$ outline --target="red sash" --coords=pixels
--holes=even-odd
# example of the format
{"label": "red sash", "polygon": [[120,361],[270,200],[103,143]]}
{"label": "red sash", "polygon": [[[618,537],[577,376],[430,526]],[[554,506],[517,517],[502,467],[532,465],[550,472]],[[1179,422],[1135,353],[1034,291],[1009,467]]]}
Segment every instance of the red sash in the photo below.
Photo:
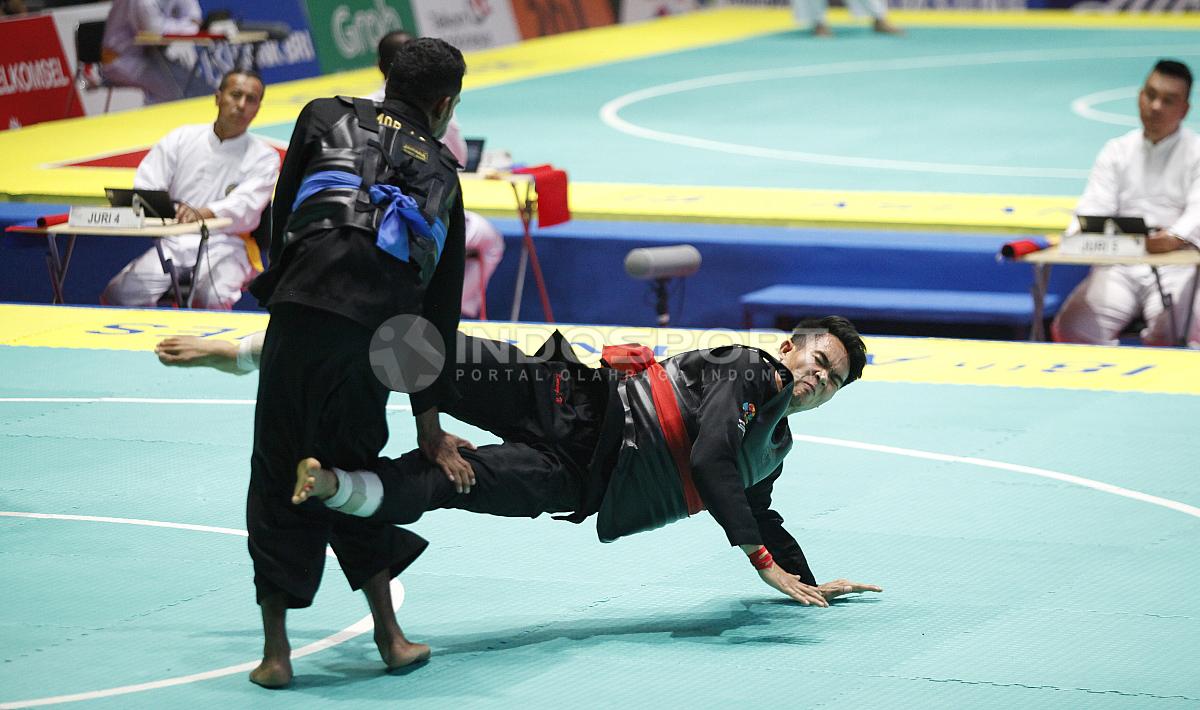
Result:
{"label": "red sash", "polygon": [[601,357],[609,366],[630,376],[646,370],[649,379],[652,398],[665,441],[675,463],[682,487],[689,516],[704,510],[704,505],[693,482],[690,463],[691,442],[672,386],[665,370],[655,359],[652,351],[646,346],[634,344],[604,346]]}

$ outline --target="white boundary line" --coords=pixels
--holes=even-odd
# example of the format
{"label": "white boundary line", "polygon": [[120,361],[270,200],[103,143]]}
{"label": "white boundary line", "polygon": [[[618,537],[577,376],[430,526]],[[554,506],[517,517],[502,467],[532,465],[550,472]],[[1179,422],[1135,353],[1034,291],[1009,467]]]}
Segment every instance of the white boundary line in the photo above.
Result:
{"label": "white boundary line", "polygon": [[[34,707],[109,697],[187,684],[249,671],[258,666],[257,660],[207,671],[155,681],[98,690],[26,700],[0,703],[0,710]],[[243,530],[209,526],[127,518],[0,511],[0,517],[109,523],[180,529],[192,531],[217,533],[245,537],[248,533]],[[292,651],[292,659],[304,657],[332,647],[372,629],[374,624],[369,614],[357,622],[331,635]],[[405,590],[397,578],[390,584],[396,610],[403,604]],[[327,556],[333,557],[332,552],[327,550]]]}
{"label": "white boundary line", "polygon": [[965,464],[1036,476],[1072,484],[1170,509],[1195,517],[1200,518],[1200,508],[1177,501],[1160,497],[1086,478],[1039,468],[984,459],[944,454],[840,439],[794,434],[795,441],[842,447],[944,462]]}
{"label": "white boundary line", "polygon": [[620,111],[639,102],[668,95],[731,84],[858,73],[1048,61],[1060,61],[1195,55],[1200,54],[1200,50],[1184,45],[1151,50],[1131,47],[1058,50],[996,52],[854,61],[737,72],[707,76],[650,87],[625,94],[604,104],[599,111],[600,120],[615,130],[633,136],[666,143],[738,155],[806,163],[919,172],[1041,178],[1079,179],[1088,177],[1088,170],[1071,168],[1012,167],[866,158],[777,149],[706,139],[643,127],[621,118]]}

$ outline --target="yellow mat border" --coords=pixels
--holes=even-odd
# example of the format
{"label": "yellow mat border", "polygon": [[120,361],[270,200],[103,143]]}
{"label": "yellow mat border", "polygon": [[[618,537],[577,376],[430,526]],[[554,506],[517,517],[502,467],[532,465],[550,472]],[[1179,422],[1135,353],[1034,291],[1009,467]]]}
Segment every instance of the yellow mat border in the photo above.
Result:
{"label": "yellow mat border", "polygon": [[[1174,394],[1200,396],[1200,351],[1138,348],[1116,348],[1029,343],[869,336],[866,340],[875,362],[864,375],[868,381],[904,383],[1018,387]],[[266,327],[266,314],[193,311],[18,305],[0,304],[0,346],[139,351],[152,358],[153,345],[166,336],[181,335],[237,340]],[[638,342],[657,348],[660,354],[673,354],[686,350],[741,342],[774,352],[784,336],[780,331],[697,330],[607,326],[565,325],[560,327],[586,363],[594,364],[604,343]],[[467,321],[461,326],[465,332],[500,339],[510,339],[532,353],[555,328],[549,325]]]}

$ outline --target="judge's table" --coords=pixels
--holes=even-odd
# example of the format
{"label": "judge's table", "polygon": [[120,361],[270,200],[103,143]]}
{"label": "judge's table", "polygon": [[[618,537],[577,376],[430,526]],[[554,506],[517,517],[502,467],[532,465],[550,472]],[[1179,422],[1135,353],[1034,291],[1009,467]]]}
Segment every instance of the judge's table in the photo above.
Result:
{"label": "judge's table", "polygon": [[[140,227],[115,227],[73,226],[67,223],[43,227],[29,227],[9,228],[9,231],[31,234],[44,234],[47,239],[47,261],[53,293],[52,303],[59,304],[64,303],[63,287],[77,238],[81,236],[93,236],[147,238],[153,239],[164,273],[170,274],[175,306],[191,305],[191,293],[185,301],[180,287],[178,269],[171,259],[166,258],[161,245],[161,237],[200,235],[202,240],[198,256],[203,254],[207,237],[210,231],[220,231],[233,223],[229,218],[214,218],[202,221],[181,223],[171,219],[150,219]],[[57,237],[66,237],[65,249],[60,251]]]}
{"label": "judge's table", "polygon": [[[1191,248],[1156,254],[1148,253],[1116,256],[1112,255],[1063,253],[1060,244],[1020,256],[1016,260],[1034,265],[1033,298],[1033,321],[1030,340],[1044,340],[1044,304],[1050,271],[1053,265],[1086,265],[1093,266],[1116,265],[1149,265],[1154,273],[1166,311],[1171,309],[1170,296],[1162,288],[1158,270],[1162,266],[1194,266],[1196,271],[1190,295],[1190,303],[1194,305],[1197,289],[1200,284],[1200,251]],[[1172,333],[1180,344],[1185,344],[1190,325],[1194,315],[1193,310],[1190,306],[1182,329]]]}

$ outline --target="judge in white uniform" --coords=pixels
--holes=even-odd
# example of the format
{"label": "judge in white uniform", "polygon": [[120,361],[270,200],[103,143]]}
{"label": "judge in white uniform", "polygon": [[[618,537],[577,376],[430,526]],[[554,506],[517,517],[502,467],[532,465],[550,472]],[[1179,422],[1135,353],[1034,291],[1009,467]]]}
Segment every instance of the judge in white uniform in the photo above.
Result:
{"label": "judge in white uniform", "polygon": [[[1141,127],[1108,142],[1097,157],[1075,215],[1141,217],[1151,229],[1145,248],[1151,253],[1200,248],[1200,135],[1181,125],[1188,111],[1192,76],[1187,66],[1175,60],[1158,61],[1137,95]],[[1158,268],[1163,288],[1173,306],[1166,310],[1151,268],[1145,265],[1092,267],[1088,277],[1074,289],[1052,325],[1053,338],[1060,342],[1118,345],[1118,334],[1140,316],[1147,325],[1139,334],[1145,345],[1174,345],[1180,342],[1189,313],[1200,310],[1200,302],[1194,300],[1195,269],[1190,266],[1167,266]],[[1191,348],[1200,348],[1200,320],[1193,316],[1185,341]],[[1076,220],[1067,231],[1079,231]]]}
{"label": "judge in white uniform", "polygon": [[[191,67],[172,58],[170,47],[140,46],[135,43],[135,37],[142,32],[159,35],[168,34],[193,34],[199,31],[202,19],[201,10],[198,0],[113,0],[103,34],[101,75],[111,85],[141,88],[145,95],[145,103],[151,104],[183,98]],[[203,82],[194,81],[191,96],[201,95],[206,89]]]}
{"label": "judge in white uniform", "polygon": [[[204,308],[229,309],[239,300],[242,291],[256,272],[257,250],[248,234],[256,228],[273,191],[280,169],[280,156],[273,147],[246,131],[259,109],[264,89],[261,78],[252,71],[234,70],[224,75],[215,96],[218,113],[215,123],[180,126],[159,141],[141,162],[134,179],[134,188],[166,190],[175,202],[178,221],[191,222],[216,218],[231,218],[232,224],[219,233],[211,233],[204,254],[199,254],[200,236],[167,237],[161,241],[165,257],[173,261],[177,269],[189,274],[195,266],[193,306]],[[109,283],[100,301],[106,305],[154,306],[171,291],[170,276],[165,272],[155,249],[151,249],[125,267]]]}

